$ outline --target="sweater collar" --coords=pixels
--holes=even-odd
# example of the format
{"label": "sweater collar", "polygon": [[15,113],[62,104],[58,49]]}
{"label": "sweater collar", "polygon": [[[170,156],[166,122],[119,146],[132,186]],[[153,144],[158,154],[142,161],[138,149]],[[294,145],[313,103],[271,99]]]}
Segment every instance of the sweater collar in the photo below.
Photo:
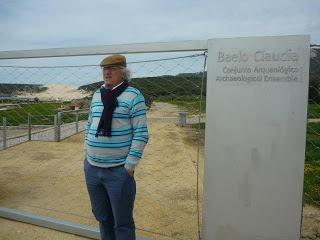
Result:
{"label": "sweater collar", "polygon": [[[113,90],[120,86],[122,84],[123,84],[124,81],[123,81],[111,89]],[[105,83],[100,87],[103,87],[107,89],[105,85]]]}

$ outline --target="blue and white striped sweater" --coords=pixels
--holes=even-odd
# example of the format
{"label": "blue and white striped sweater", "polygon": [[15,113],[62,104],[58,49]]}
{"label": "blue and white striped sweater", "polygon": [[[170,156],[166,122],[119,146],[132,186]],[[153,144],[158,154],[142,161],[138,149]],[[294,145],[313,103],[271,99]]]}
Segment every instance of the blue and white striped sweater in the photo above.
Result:
{"label": "blue and white striped sweater", "polygon": [[111,137],[103,136],[95,137],[97,129],[103,109],[103,104],[101,98],[100,89],[98,89],[94,92],[91,103],[88,121],[85,132],[85,144],[84,148],[85,152],[85,156],[90,164],[100,167],[111,167],[123,164],[125,163],[125,167],[129,170],[133,170],[137,165],[142,155],[144,147],[148,141],[148,133],[145,102],[144,98],[140,91],[132,87],[128,87],[122,94],[117,97],[118,102],[118,106],[113,113]]}

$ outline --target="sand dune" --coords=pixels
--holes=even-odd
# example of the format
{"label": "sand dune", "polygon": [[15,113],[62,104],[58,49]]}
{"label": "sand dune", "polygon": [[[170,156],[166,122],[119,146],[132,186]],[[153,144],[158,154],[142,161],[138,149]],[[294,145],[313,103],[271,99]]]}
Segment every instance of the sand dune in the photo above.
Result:
{"label": "sand dune", "polygon": [[90,94],[82,90],[78,90],[78,87],[73,85],[61,84],[48,84],[43,87],[47,87],[48,89],[42,92],[36,93],[24,93],[18,96],[32,98],[38,97],[40,100],[67,100],[79,99],[85,97],[89,95]]}

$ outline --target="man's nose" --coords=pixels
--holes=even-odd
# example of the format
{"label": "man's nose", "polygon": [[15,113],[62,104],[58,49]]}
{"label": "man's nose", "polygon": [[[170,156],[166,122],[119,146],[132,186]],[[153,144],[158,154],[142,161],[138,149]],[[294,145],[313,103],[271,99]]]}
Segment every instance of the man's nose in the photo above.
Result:
{"label": "man's nose", "polygon": [[111,71],[105,71],[104,74],[106,76],[110,76],[111,75]]}

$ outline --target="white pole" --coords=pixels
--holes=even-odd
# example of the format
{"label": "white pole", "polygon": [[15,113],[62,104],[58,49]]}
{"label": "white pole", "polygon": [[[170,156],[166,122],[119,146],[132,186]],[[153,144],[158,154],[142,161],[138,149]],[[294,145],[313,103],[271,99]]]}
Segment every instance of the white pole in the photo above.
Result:
{"label": "white pole", "polygon": [[190,41],[163,42],[144,43],[109,45],[82,47],[56,48],[46,49],[21,50],[9,51],[0,51],[0,59],[9,59],[32,58],[57,57],[79,56],[102,55],[118,53],[122,54],[141,53],[171,52],[190,51],[198,51],[207,50],[207,40],[194,40]]}

